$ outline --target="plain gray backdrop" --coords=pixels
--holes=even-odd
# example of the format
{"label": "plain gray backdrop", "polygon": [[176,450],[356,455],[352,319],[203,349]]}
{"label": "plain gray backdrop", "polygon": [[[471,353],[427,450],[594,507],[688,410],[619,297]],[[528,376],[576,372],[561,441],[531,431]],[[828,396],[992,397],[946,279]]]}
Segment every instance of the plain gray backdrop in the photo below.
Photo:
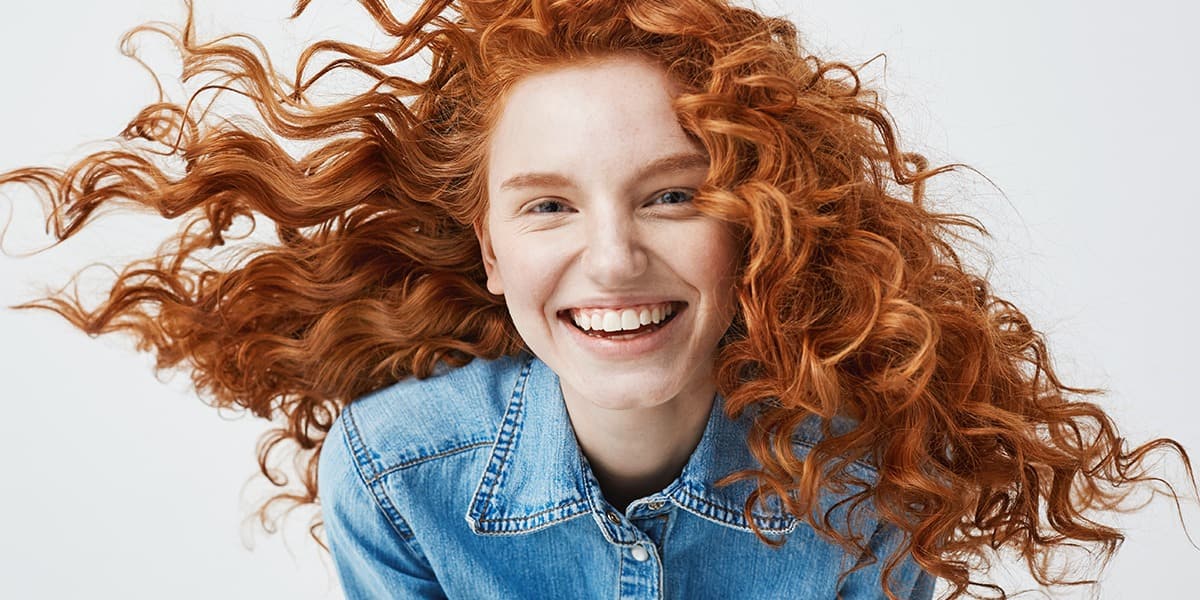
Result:
{"label": "plain gray backdrop", "polygon": [[[1192,5],[1176,1],[1009,3],[761,0],[762,11],[793,18],[816,53],[856,64],[886,53],[863,71],[869,85],[879,89],[899,124],[904,144],[939,162],[966,162],[988,176],[1004,194],[976,175],[950,176],[932,190],[946,206],[973,213],[992,231],[990,276],[999,294],[1017,303],[1046,336],[1058,370],[1069,385],[1106,387],[1111,393],[1099,399],[1132,443],[1173,436],[1200,457],[1200,398],[1195,389],[1200,328],[1195,317],[1198,203],[1196,187],[1200,41],[1189,28],[1200,15]],[[242,521],[271,489],[256,475],[255,442],[266,423],[216,412],[191,393],[184,374],[161,383],[127,338],[89,338],[49,313],[0,310],[0,454],[4,533],[0,548],[0,596],[11,598],[340,598],[332,565],[306,534],[309,512],[297,513],[284,533],[268,536]],[[99,3],[7,3],[0,13],[0,170],[30,164],[64,165],[114,134],[156,93],[147,74],[116,50],[120,33],[151,18],[180,22],[182,5],[158,0]],[[1125,527],[1129,538],[1096,589],[1058,593],[1061,598],[1193,598],[1200,551],[1190,545],[1173,504],[1161,499],[1140,513],[1104,520]],[[348,0],[315,0],[309,16],[287,26],[291,1],[196,0],[202,37],[242,30],[263,38],[287,73],[300,43],[332,35],[372,41],[362,10]],[[69,274],[92,261],[120,262],[149,252],[170,228],[145,217],[118,216],[60,247],[28,258],[0,257],[0,305],[9,306],[66,281]],[[11,188],[0,195],[0,223],[13,219],[4,242],[8,253],[21,253],[47,244],[32,198]],[[168,75],[175,67],[158,40],[146,38],[145,50]],[[1200,510],[1185,504],[1184,520],[1197,540]],[[1162,467],[1181,484],[1179,461],[1166,455]],[[992,575],[999,582],[1029,583],[1000,567]]]}

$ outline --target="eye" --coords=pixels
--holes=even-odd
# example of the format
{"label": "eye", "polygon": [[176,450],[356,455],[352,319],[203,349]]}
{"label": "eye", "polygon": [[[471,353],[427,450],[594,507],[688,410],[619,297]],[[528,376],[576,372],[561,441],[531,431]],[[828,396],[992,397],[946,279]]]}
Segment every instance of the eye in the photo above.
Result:
{"label": "eye", "polygon": [[694,196],[694,192],[683,190],[667,190],[656,195],[650,204],[679,204],[691,201]]}
{"label": "eye", "polygon": [[568,209],[561,201],[553,199],[548,199],[534,203],[529,207],[528,212],[542,214],[550,214],[564,212]]}

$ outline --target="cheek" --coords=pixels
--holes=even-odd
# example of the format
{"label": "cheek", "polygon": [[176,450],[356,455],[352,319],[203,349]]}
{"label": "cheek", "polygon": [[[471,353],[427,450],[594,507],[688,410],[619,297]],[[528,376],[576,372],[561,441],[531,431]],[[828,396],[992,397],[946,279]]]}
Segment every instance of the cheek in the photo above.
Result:
{"label": "cheek", "polygon": [[503,278],[505,286],[505,298],[511,312],[526,312],[535,305],[543,304],[553,291],[555,267],[549,259],[552,254],[542,249],[520,245],[511,245],[501,248],[496,248],[497,269]]}
{"label": "cheek", "polygon": [[672,251],[676,264],[691,275],[690,277],[699,287],[717,292],[722,298],[733,296],[733,281],[740,256],[736,240],[724,224],[717,222],[708,223],[680,239]]}

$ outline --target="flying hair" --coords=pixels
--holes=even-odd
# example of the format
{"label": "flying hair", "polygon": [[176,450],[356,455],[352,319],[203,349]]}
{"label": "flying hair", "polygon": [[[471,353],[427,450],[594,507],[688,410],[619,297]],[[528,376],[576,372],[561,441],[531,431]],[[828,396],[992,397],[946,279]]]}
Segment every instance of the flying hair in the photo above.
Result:
{"label": "flying hair", "polygon": [[[277,424],[258,443],[259,470],[280,490],[255,513],[268,532],[293,509],[317,503],[317,462],[327,432],[343,407],[366,393],[407,377],[428,378],[440,362],[451,366],[527,352],[501,298],[488,293],[475,228],[486,212],[486,147],[489,133],[514,82],[534,72],[622,53],[659,64],[678,90],[672,104],[682,129],[707,151],[710,172],[693,200],[699,210],[733,225],[741,244],[735,321],[720,343],[715,376],[730,417],[754,409],[758,420],[746,442],[762,469],[733,473],[723,481],[752,480],[757,488],[744,509],[771,498],[849,551],[864,552],[863,536],[833,528],[817,502],[823,490],[844,491],[850,512],[871,509],[903,530],[906,542],[884,563],[884,586],[905,552],[959,598],[974,584],[1007,598],[1003,588],[970,579],[992,549],[1015,551],[1042,585],[1076,584],[1050,571],[1054,552],[1081,542],[1093,545],[1106,562],[1125,539],[1119,530],[1089,519],[1094,510],[1114,511],[1141,484],[1162,483],[1144,464],[1155,450],[1174,450],[1195,482],[1187,451],[1171,438],[1156,439],[1131,449],[1106,411],[1085,398],[1105,390],[1068,386],[1055,373],[1045,339],[1020,310],[964,265],[953,245],[968,233],[989,234],[977,219],[928,207],[925,182],[962,165],[930,166],[923,156],[902,149],[893,120],[854,66],[810,55],[792,23],[718,0],[425,0],[403,21],[380,0],[359,0],[391,44],[380,50],[328,39],[307,45],[289,76],[274,68],[261,45],[246,35],[198,41],[190,3],[183,27],[151,22],[125,34],[158,33],[174,41],[183,59],[183,80],[203,84],[184,105],[159,99],[136,114],[114,148],[90,154],[65,169],[27,167],[0,174],[0,185],[28,185],[43,202],[56,244],[74,236],[108,206],[147,209],[183,225],[156,253],[122,267],[102,301],[90,308],[71,287],[19,306],[52,310],[91,336],[123,331],[156,356],[157,369],[186,369],[198,391],[216,407],[247,411]],[[826,436],[803,460],[795,454],[791,433],[811,414],[824,418]],[[313,91],[322,80],[344,72],[372,82],[353,95],[323,101]],[[237,121],[210,112],[203,98],[214,93],[243,95],[255,113]],[[256,242],[229,233],[241,221],[274,228],[277,242]],[[861,481],[847,466],[864,459],[878,464],[878,481]],[[395,70],[428,56],[427,79],[402,78]],[[851,431],[834,436],[828,422],[837,415],[858,421]],[[270,464],[291,456],[300,488]],[[228,264],[211,264],[210,252],[229,247]],[[318,514],[309,531],[323,546]],[[306,144],[307,152],[295,157],[288,144]],[[298,0],[293,17],[301,15],[310,0]]]}

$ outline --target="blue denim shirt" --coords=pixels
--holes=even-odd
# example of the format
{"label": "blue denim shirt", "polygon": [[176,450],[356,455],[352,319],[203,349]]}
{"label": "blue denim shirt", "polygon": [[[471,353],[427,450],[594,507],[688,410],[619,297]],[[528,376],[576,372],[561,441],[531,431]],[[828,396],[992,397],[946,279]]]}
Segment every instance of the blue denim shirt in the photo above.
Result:
{"label": "blue denim shirt", "polygon": [[[838,586],[838,575],[861,560],[818,536],[812,527],[781,510],[777,501],[759,507],[753,517],[766,534],[786,541],[779,549],[765,544],[753,534],[741,510],[754,484],[748,481],[717,488],[713,483],[732,471],[759,466],[744,444],[751,418],[727,419],[718,393],[703,436],[678,478],[665,489],[633,501],[622,513],[605,500],[573,433],[556,376],[540,359],[526,356],[474,361],[423,380],[407,379],[358,399],[343,410],[330,431],[319,461],[319,495],[327,539],[347,598],[450,598],[473,599],[544,598],[698,599],[707,598],[884,599],[880,579],[882,562],[899,541],[898,528],[866,522],[870,546],[880,560],[851,574]],[[934,579],[907,557],[893,577],[893,591],[901,598],[926,600],[933,595]],[[803,456],[820,433],[814,421],[796,435],[796,452]],[[861,477],[873,481],[876,473],[871,464],[855,463]],[[830,508],[837,498],[821,498],[822,510]]]}

